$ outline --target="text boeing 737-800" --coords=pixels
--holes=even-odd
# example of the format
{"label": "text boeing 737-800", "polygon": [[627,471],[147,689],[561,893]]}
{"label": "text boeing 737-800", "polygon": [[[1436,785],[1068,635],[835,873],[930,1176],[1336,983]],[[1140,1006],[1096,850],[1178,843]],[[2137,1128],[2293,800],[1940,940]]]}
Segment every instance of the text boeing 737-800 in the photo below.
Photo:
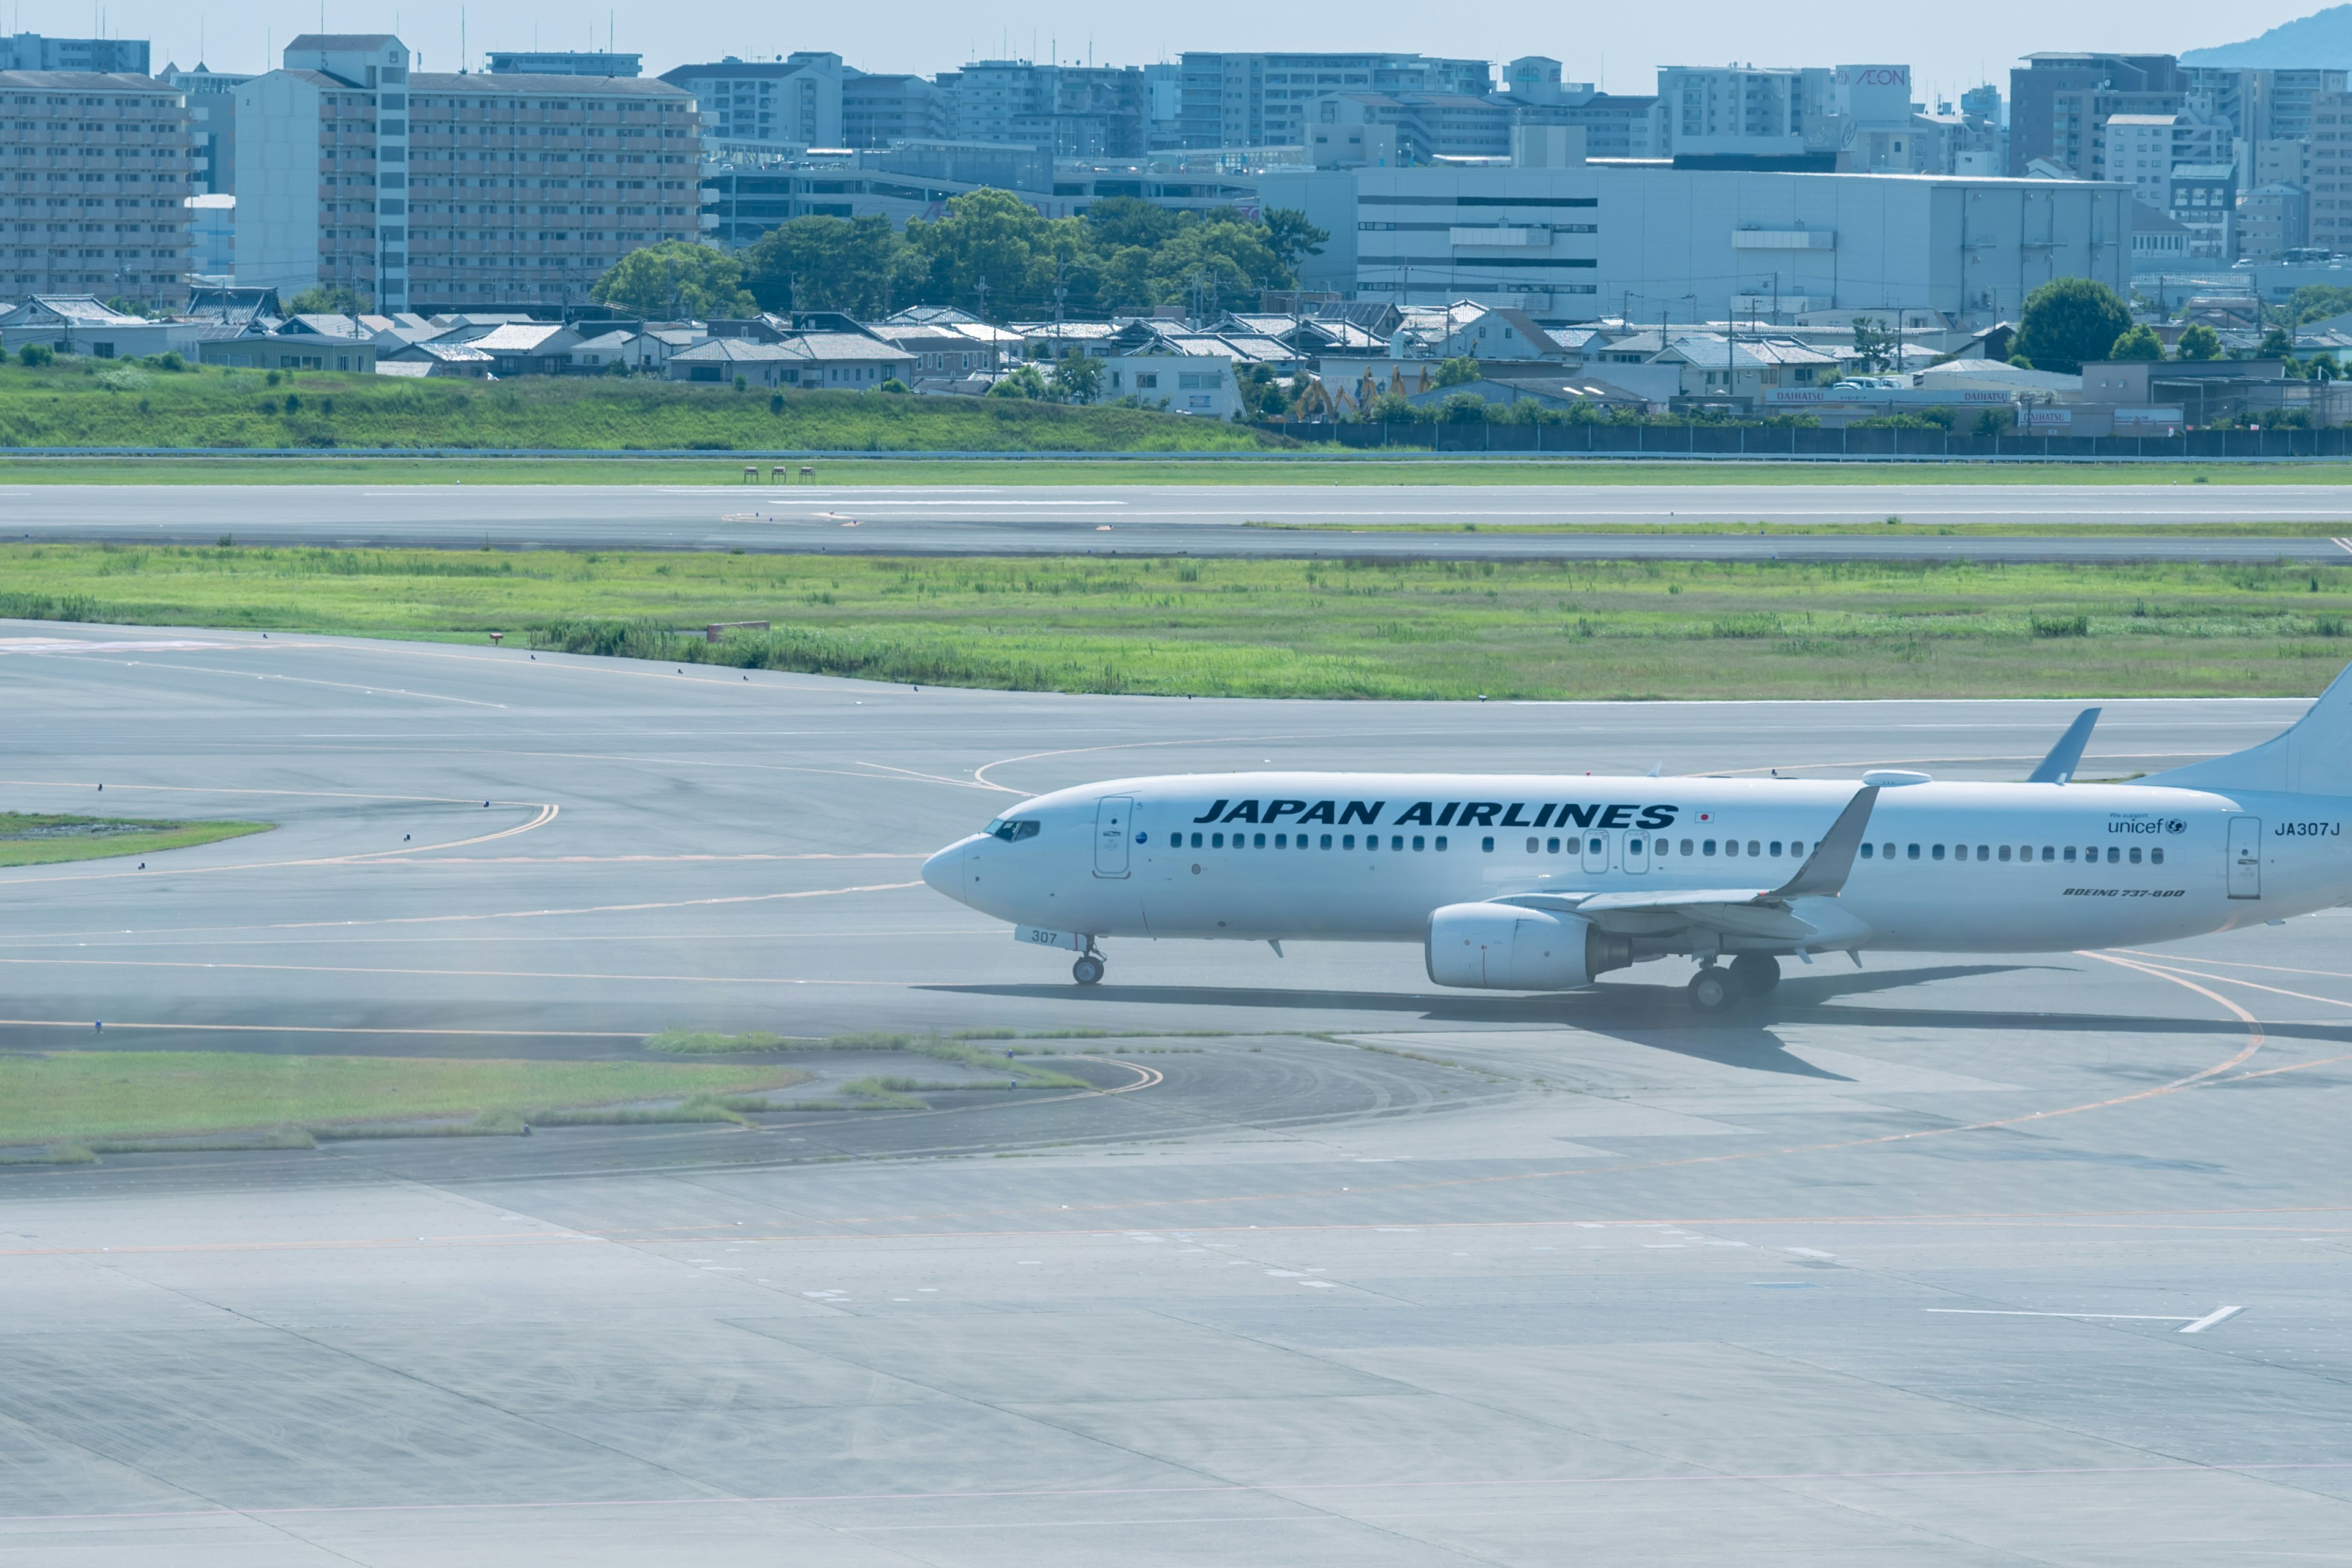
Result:
{"label": "text boeing 737-800", "polygon": [[2014,952],[2167,941],[2275,920],[2352,900],[2352,669],[2347,669],[2293,729],[2257,747],[2120,785],[2070,783],[2098,710],[2086,710],[2026,783],[1937,783],[1920,773],[1881,770],[1854,782],[1696,778],[1274,773],[1131,777],[1034,797],[926,861],[925,881],[964,904],[1014,923],[1016,941],[1078,952],[1073,974],[1084,985],[1102,979],[1101,937],[1420,942],[1434,984],[1517,992],[1578,989],[1605,972],[1670,954],[1697,959],[1689,998],[1708,1013],[1777,984],[1780,955],[1862,950]]}

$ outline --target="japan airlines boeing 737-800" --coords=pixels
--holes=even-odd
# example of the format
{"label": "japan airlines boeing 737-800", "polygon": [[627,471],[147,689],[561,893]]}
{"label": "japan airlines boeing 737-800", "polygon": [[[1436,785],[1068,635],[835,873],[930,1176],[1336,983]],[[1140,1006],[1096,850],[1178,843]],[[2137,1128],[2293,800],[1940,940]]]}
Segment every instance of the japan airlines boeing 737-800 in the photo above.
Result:
{"label": "japan airlines boeing 737-800", "polygon": [[2271,921],[2352,899],[2352,669],[2347,669],[2291,730],[2257,747],[2119,785],[2070,782],[2098,710],[2086,710],[2027,783],[1939,783],[1920,773],[1879,770],[1853,782],[1703,778],[1269,773],[1135,777],[1058,791],[1030,800],[926,861],[925,881],[962,903],[1015,924],[1018,942],[1078,952],[1075,979],[1090,985],[1104,976],[1098,938],[1421,942],[1430,980],[1442,985],[1521,991],[1580,989],[1604,972],[1670,954],[1696,958],[1690,1001],[1709,1013],[1777,984],[1780,955],[1847,951],[2036,952],[2167,941]]}

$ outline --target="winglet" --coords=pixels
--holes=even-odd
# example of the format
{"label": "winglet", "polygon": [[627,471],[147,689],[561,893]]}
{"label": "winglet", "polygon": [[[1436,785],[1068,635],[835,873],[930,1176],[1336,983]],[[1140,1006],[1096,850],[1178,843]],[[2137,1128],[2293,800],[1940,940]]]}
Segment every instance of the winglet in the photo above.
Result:
{"label": "winglet", "polygon": [[1850,873],[1865,832],[1880,787],[1866,784],[1858,790],[1831,827],[1816,844],[1811,856],[1788,882],[1764,896],[1767,900],[1780,900],[1804,896],[1833,896],[1841,890]]}
{"label": "winglet", "polygon": [[2025,781],[2030,783],[2064,784],[2070,782],[2078,767],[2094,728],[2102,712],[2100,708],[2094,707],[2082,711],[2054,746]]}

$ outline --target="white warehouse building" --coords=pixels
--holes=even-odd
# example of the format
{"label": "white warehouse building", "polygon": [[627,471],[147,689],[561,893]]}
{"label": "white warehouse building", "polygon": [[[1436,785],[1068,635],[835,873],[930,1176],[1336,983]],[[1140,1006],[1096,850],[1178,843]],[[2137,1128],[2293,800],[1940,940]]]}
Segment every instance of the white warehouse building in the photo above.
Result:
{"label": "white warehouse building", "polygon": [[1932,310],[1978,325],[2016,317],[2028,292],[2055,278],[2090,277],[2127,296],[2131,266],[2130,186],[2120,183],[1926,175],[1676,169],[1664,163],[1568,163],[1563,166],[1268,171],[1259,177],[1264,205],[1301,208],[1333,238],[1302,267],[1302,284],[1401,305],[1465,300],[1520,308],[1544,320],[1790,320],[1805,312]]}

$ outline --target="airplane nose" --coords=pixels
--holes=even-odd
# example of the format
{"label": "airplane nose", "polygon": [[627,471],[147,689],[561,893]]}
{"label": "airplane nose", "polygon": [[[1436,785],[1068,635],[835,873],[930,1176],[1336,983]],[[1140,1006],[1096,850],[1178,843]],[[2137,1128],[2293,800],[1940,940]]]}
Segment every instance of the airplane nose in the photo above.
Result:
{"label": "airplane nose", "polygon": [[950,897],[959,897],[961,893],[960,866],[970,850],[970,840],[965,840],[950,846],[934,854],[924,862],[921,874],[924,881],[934,889]]}

